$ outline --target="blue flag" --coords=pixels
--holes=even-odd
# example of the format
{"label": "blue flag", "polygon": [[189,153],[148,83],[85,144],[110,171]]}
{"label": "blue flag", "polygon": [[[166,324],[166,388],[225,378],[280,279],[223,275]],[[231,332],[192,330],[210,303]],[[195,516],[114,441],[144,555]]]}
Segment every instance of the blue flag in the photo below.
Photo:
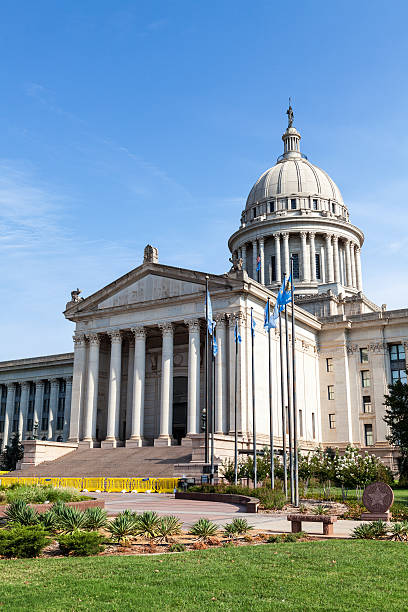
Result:
{"label": "blue flag", "polygon": [[282,283],[282,285],[277,297],[277,301],[281,311],[285,305],[291,302],[292,297],[292,293],[293,287],[291,274],[288,279]]}
{"label": "blue flag", "polygon": [[261,267],[261,259],[260,255],[258,255],[257,260],[256,271],[260,271]]}
{"label": "blue flag", "polygon": [[218,352],[218,346],[215,333],[213,334],[212,343],[212,347],[213,355],[215,358]]}
{"label": "blue flag", "polygon": [[272,315],[271,315],[270,311],[270,307],[269,300],[268,300],[265,307],[264,314],[264,328],[269,332],[270,329],[276,327],[276,320],[274,317],[275,313],[275,309],[274,311]]}
{"label": "blue flag", "polygon": [[253,311],[251,307],[251,333],[254,338],[255,334],[255,329],[256,323],[253,317]]}
{"label": "blue flag", "polygon": [[238,325],[238,321],[236,319],[234,329],[234,335],[235,343],[241,343],[241,337],[239,333]]}
{"label": "blue flag", "polygon": [[211,336],[212,335],[215,324],[213,320],[212,307],[210,296],[209,292],[207,291],[206,299],[207,313],[207,324],[208,332]]}

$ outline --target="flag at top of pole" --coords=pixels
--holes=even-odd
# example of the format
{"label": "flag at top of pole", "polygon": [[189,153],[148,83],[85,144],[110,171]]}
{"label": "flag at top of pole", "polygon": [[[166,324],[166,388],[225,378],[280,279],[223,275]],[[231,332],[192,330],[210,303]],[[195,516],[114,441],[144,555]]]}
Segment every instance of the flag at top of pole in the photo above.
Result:
{"label": "flag at top of pole", "polygon": [[270,309],[270,305],[269,300],[267,300],[264,311],[264,327],[269,333],[269,330],[276,327],[276,320],[274,317],[275,313],[275,309],[274,311],[272,315],[271,316]]}
{"label": "flag at top of pole", "polygon": [[236,319],[234,329],[234,337],[235,343],[241,343],[241,337],[239,333],[238,325],[238,321]]}
{"label": "flag at top of pole", "polygon": [[254,338],[255,334],[255,329],[256,323],[253,317],[253,311],[251,307],[251,334]]}
{"label": "flag at top of pole", "polygon": [[293,287],[292,280],[292,276],[291,273],[284,286],[283,283],[280,291],[279,291],[277,300],[281,309],[287,304],[291,302],[292,296]]}
{"label": "flag at top of pole", "polygon": [[213,331],[215,327],[215,323],[213,320],[212,306],[209,291],[207,291],[206,296],[207,319],[207,324],[208,332],[211,336],[213,332]]}
{"label": "flag at top of pole", "polygon": [[258,254],[256,262],[257,262],[256,269],[257,272],[260,271],[261,267],[261,258],[259,254]]}

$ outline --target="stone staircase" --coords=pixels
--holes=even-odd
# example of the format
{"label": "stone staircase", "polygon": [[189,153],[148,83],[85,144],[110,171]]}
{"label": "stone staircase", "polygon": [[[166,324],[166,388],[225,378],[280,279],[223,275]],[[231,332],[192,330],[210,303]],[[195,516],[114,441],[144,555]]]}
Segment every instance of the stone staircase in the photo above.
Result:
{"label": "stone staircase", "polygon": [[21,476],[52,477],[174,477],[175,464],[185,464],[191,462],[191,449],[180,446],[161,447],[148,446],[137,448],[126,448],[122,447],[110,449],[95,448],[91,449],[78,449],[58,459],[42,463],[35,467],[30,467],[10,473],[10,475]]}

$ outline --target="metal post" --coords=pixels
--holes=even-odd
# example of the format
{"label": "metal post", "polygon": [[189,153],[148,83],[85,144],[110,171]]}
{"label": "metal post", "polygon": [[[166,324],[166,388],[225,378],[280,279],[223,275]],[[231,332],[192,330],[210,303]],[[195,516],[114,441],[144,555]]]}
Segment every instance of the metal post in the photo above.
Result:
{"label": "metal post", "polygon": [[254,331],[252,326],[253,316],[253,309],[251,306],[251,335],[252,357],[252,407],[253,429],[253,457],[254,479],[254,488],[257,488],[257,464],[256,431],[256,422],[255,399],[255,378],[254,355]]}
{"label": "metal post", "polygon": [[208,464],[209,460],[209,419],[209,412],[208,383],[208,281],[209,277],[206,275],[206,293],[205,300],[206,310],[205,333],[205,408],[206,412],[205,425],[205,463]]}
{"label": "metal post", "polygon": [[293,278],[293,257],[291,260],[292,295],[291,301],[292,314],[292,396],[293,418],[293,442],[294,464],[294,503],[297,508],[299,505],[298,474],[298,441],[297,420],[298,422],[296,395],[296,365],[295,342],[295,318]]}
{"label": "metal post", "polygon": [[238,324],[236,321],[235,326],[236,324],[235,332],[236,330],[235,347],[235,391],[234,414],[234,482],[236,486],[238,482],[238,444],[237,411],[237,398],[238,376],[238,336],[239,332],[238,328]]}
{"label": "metal post", "polygon": [[[274,489],[275,484],[274,483],[274,435],[273,416],[272,393],[272,374],[271,367],[272,369],[271,350],[271,342],[269,320],[268,323],[268,345],[269,367],[269,401],[270,423],[270,467],[271,489]],[[270,319],[270,300],[268,297],[268,315]]]}
{"label": "metal post", "polygon": [[210,480],[213,485],[214,481],[214,443],[215,421],[215,368],[214,345],[214,335],[215,331],[213,328],[213,333],[211,339],[211,347],[212,369],[212,387],[211,426],[211,461],[210,476]]}
{"label": "metal post", "polygon": [[284,359],[283,354],[283,343],[282,324],[282,320],[281,311],[279,311],[279,320],[280,342],[280,358],[281,380],[281,399],[282,421],[282,441],[283,459],[284,481],[284,493],[286,497],[288,492],[287,485],[287,459],[286,436],[286,412],[285,399],[284,378],[283,363]]}
{"label": "metal post", "polygon": [[290,380],[289,350],[288,316],[287,315],[287,307],[285,304],[285,323],[286,345],[286,365],[287,387],[288,409],[288,419],[289,459],[290,487],[291,499],[291,503],[294,504],[294,480],[293,465],[292,442],[292,400]]}

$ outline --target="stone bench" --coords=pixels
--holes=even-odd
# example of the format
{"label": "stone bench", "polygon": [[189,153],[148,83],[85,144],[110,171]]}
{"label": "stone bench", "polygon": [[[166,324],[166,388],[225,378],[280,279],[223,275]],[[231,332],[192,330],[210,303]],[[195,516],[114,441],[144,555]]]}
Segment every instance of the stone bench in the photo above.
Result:
{"label": "stone bench", "polygon": [[337,516],[329,515],[318,515],[296,514],[289,514],[286,519],[292,523],[292,533],[298,533],[302,531],[302,522],[321,522],[323,525],[323,535],[333,535],[333,525],[337,520]]}

